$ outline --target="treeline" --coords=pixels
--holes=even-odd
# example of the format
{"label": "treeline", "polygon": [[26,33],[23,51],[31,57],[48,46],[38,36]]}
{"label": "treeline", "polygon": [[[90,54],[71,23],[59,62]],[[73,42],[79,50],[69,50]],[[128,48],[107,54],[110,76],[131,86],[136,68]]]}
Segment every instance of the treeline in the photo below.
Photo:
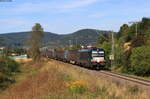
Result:
{"label": "treeline", "polygon": [[[121,26],[119,32],[117,33],[115,33],[115,58],[114,63],[112,68],[118,71],[123,72],[130,73],[143,76],[149,76],[150,74],[150,18],[143,18],[141,22],[135,23],[131,25],[125,24]],[[109,56],[111,53],[111,34],[104,34],[104,35],[99,37],[98,44],[98,46],[104,48],[106,51],[106,55],[107,53],[106,59],[109,60]]]}

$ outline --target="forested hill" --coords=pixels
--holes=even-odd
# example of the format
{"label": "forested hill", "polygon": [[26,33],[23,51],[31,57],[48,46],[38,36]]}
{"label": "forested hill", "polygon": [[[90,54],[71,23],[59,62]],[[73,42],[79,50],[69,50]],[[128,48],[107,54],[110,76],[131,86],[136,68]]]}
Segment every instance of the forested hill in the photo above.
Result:
{"label": "forested hill", "polygon": [[[84,44],[82,45],[89,44],[95,44],[98,38],[99,34],[93,29],[84,29],[73,33],[62,35],[57,34],[49,32],[44,32],[44,36],[45,35],[43,40],[43,44],[45,45],[54,46],[63,46],[71,44],[73,45],[78,44]],[[1,42],[1,46],[6,46],[13,47],[24,46],[26,43],[28,36],[29,38],[30,33],[28,30],[27,32],[23,32],[11,33],[0,34]],[[100,30],[97,32],[102,33],[109,33],[109,31],[100,31]]]}

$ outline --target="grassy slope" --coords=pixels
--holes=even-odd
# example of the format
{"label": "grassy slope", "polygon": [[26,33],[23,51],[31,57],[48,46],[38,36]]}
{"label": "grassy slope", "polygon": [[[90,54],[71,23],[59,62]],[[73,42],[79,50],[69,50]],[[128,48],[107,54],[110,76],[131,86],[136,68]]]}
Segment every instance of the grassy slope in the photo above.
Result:
{"label": "grassy slope", "polygon": [[150,95],[147,95],[146,93],[139,91],[135,88],[125,88],[112,83],[98,77],[94,77],[88,73],[78,68],[72,66],[72,65],[54,61],[50,60],[51,61],[46,61],[43,63],[38,64],[34,64],[31,62],[25,63],[22,67],[22,73],[16,77],[17,79],[17,83],[12,85],[12,86],[2,93],[0,95],[1,99],[149,99]]}

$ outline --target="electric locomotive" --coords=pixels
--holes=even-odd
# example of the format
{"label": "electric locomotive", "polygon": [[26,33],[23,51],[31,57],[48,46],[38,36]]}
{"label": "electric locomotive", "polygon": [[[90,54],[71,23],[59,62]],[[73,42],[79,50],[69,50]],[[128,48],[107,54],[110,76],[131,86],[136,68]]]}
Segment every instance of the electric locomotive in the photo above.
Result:
{"label": "electric locomotive", "polygon": [[105,64],[106,64],[105,57],[105,53],[103,49],[99,48],[91,48],[87,49],[82,49],[78,51],[79,53],[79,59],[77,63],[78,63],[86,67],[94,68],[95,69],[99,69],[104,68]]}

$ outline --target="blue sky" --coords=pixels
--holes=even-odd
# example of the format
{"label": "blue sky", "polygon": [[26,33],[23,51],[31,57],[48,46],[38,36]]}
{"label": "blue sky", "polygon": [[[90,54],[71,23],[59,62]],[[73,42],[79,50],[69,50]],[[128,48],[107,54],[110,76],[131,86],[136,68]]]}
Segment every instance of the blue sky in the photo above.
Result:
{"label": "blue sky", "polygon": [[25,31],[29,31],[35,23],[40,23],[43,27],[45,31],[47,31],[55,33],[64,34],[74,32],[80,29],[84,29],[89,28],[103,30],[109,30],[118,31],[121,25],[125,23],[127,23],[131,21],[140,21],[142,17],[150,17],[150,0],[13,0],[13,2],[0,2],[0,33],[16,32]]}

